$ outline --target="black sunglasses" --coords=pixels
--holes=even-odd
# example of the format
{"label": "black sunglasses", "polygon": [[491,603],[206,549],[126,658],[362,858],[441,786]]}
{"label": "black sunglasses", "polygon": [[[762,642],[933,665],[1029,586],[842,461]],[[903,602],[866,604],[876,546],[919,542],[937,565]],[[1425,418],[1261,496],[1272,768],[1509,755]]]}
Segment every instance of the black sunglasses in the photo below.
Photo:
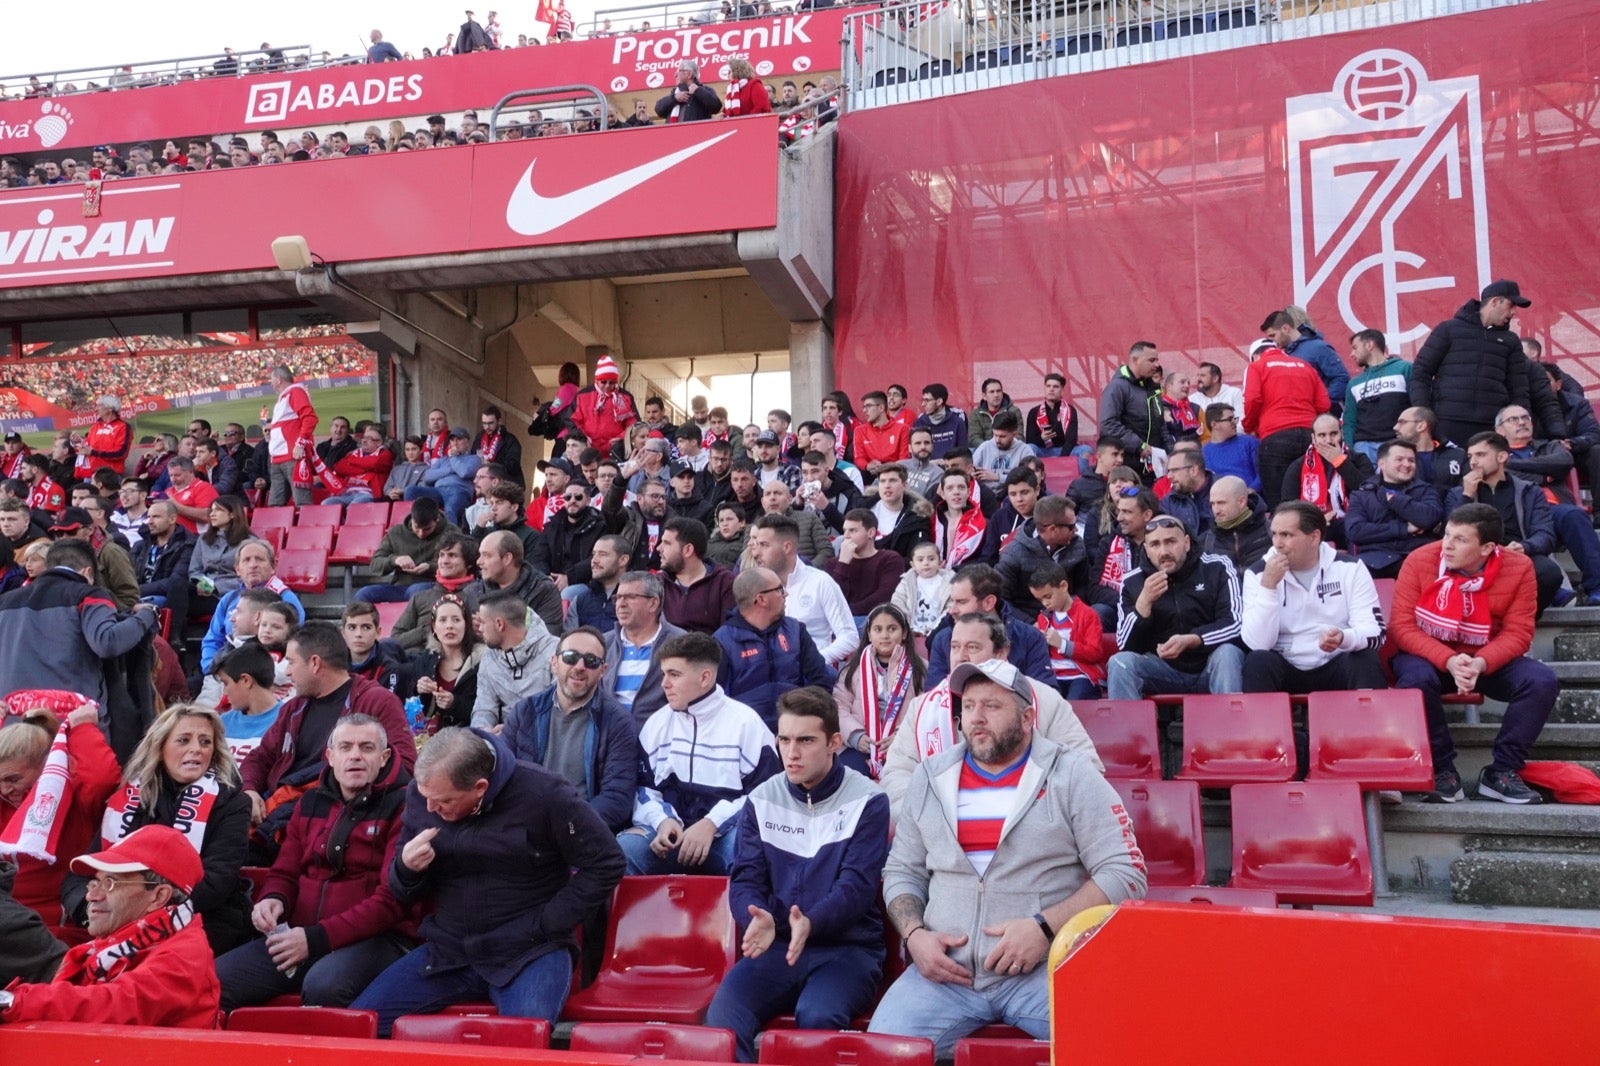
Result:
{"label": "black sunglasses", "polygon": [[1152,532],[1160,528],[1175,528],[1187,533],[1187,528],[1181,520],[1173,516],[1164,515],[1156,517],[1145,524],[1145,533]]}
{"label": "black sunglasses", "polygon": [[575,666],[581,661],[584,666],[589,669],[596,669],[603,665],[605,661],[602,656],[591,653],[583,653],[573,649],[564,649],[559,654],[559,658],[562,663],[569,666]]}

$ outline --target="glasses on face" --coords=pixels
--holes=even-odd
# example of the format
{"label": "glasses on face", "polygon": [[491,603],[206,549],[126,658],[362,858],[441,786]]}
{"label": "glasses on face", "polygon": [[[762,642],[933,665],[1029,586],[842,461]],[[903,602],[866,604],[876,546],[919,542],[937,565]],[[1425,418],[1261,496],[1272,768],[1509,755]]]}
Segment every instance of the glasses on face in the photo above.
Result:
{"label": "glasses on face", "polygon": [[96,890],[108,897],[126,887],[135,887],[147,889],[153,887],[142,879],[115,879],[108,877],[89,879],[85,884],[86,890]]}
{"label": "glasses on face", "polygon": [[1236,420],[1235,416],[1230,415],[1213,419],[1211,424],[1215,425],[1226,422],[1233,422]]}
{"label": "glasses on face", "polygon": [[762,595],[779,594],[786,595],[786,588],[782,585],[760,591],[757,595]]}
{"label": "glasses on face", "polygon": [[1183,522],[1176,517],[1164,515],[1158,516],[1146,523],[1144,532],[1149,533],[1162,528],[1177,529],[1181,531],[1186,531]]}
{"label": "glasses on face", "polygon": [[1530,415],[1524,414],[1518,415],[1509,415],[1505,416],[1501,419],[1499,424],[1511,423],[1515,424],[1532,423],[1532,419]]}
{"label": "glasses on face", "polygon": [[582,503],[587,502],[587,496],[583,494],[574,494],[564,497],[566,503]]}
{"label": "glasses on face", "polygon": [[225,430],[223,434],[224,438],[233,438],[241,435],[240,431],[234,430]]}
{"label": "glasses on face", "polygon": [[562,663],[569,666],[577,666],[580,662],[588,669],[597,669],[606,662],[602,656],[591,653],[583,653],[573,649],[564,649],[559,654],[559,658]]}

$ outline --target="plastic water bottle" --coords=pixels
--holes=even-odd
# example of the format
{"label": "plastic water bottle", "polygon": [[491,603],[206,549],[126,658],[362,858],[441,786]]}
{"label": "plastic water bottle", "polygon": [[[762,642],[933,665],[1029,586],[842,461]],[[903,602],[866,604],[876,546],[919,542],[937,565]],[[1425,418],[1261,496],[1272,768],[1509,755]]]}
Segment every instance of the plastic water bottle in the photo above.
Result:
{"label": "plastic water bottle", "polygon": [[[271,935],[290,932],[291,928],[287,923],[280,921],[273,929]],[[286,977],[292,980],[298,973],[300,967],[298,964],[284,973]]]}

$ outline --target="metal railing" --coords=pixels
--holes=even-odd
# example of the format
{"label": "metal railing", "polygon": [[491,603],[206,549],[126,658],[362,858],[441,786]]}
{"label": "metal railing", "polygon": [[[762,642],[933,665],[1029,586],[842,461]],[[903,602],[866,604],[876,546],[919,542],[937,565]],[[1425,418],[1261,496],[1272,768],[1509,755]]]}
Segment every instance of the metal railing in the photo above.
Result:
{"label": "metal railing", "polygon": [[584,84],[575,84],[513,91],[502,97],[491,110],[489,129],[490,142],[499,139],[501,112],[513,101],[547,104],[567,104],[573,108],[575,117],[581,115],[577,110],[577,102],[593,98],[597,103],[597,111],[586,117],[597,122],[596,131],[605,131],[609,124],[609,110],[606,97],[598,87]]}
{"label": "metal railing", "polygon": [[[579,28],[578,36],[582,38],[610,36],[623,33],[681,29],[691,26],[774,18],[811,10],[811,4],[788,0],[658,0],[653,3],[634,4],[597,11],[592,19]],[[877,0],[838,0],[833,6],[841,7],[875,3]]]}
{"label": "metal railing", "polygon": [[329,52],[313,53],[311,45],[297,45],[267,50],[252,50],[121,64],[77,68],[69,70],[28,73],[0,77],[0,92],[12,97],[23,95],[36,88],[44,90],[46,95],[57,96],[151,87],[215,77],[238,77],[361,63],[365,61],[365,54],[334,57]]}
{"label": "metal railing", "polygon": [[843,79],[849,108],[876,107],[1064,74],[1106,69],[1200,53],[1402,23],[1538,0],[936,0],[912,1],[846,16]]}

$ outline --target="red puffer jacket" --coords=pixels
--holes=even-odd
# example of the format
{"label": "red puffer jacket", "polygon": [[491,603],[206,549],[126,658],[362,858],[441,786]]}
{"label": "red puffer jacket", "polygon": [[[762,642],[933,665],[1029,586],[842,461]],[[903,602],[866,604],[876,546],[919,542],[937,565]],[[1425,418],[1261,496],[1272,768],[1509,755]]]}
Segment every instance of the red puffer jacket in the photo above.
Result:
{"label": "red puffer jacket", "polygon": [[286,829],[285,839],[265,883],[262,898],[279,898],[285,905],[285,919],[291,926],[304,928],[313,958],[392,929],[414,938],[417,921],[414,909],[398,902],[384,882],[399,832],[410,775],[392,753],[375,784],[347,802],[330,769],[325,770],[318,786],[301,797]]}

